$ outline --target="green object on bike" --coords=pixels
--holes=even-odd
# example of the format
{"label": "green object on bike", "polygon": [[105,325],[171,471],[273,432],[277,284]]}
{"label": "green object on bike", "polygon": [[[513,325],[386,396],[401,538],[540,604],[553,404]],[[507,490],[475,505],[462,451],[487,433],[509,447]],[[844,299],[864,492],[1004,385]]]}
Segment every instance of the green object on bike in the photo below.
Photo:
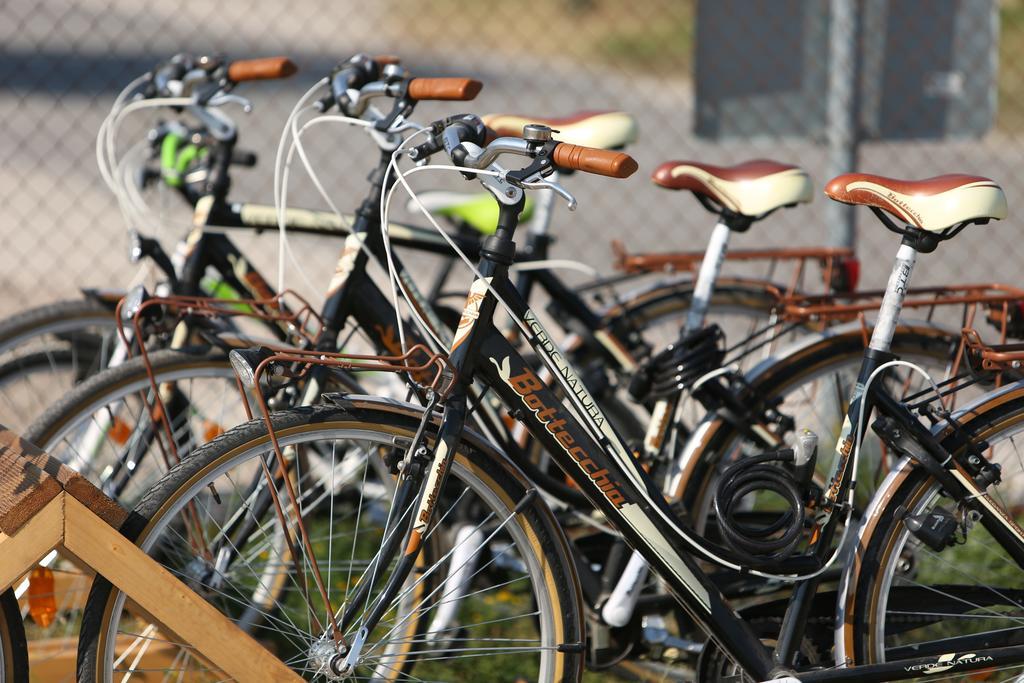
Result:
{"label": "green object on bike", "polygon": [[193,144],[187,144],[180,152],[177,159],[175,169],[179,176],[183,175],[193,160],[208,153],[206,149],[197,146]]}
{"label": "green object on bike", "polygon": [[[200,282],[201,288],[213,297],[223,299],[242,299],[241,294],[233,287],[223,280],[212,277],[204,277]],[[230,304],[230,307],[242,312],[249,312],[253,309],[247,304]]]}
{"label": "green object on bike", "polygon": [[184,138],[174,133],[169,133],[164,137],[161,147],[161,175],[164,181],[171,187],[180,187],[183,182],[183,177],[189,166],[197,157],[207,155],[209,150],[190,143],[178,149]]}
{"label": "green object on bike", "polygon": [[161,175],[164,181],[169,185],[173,187],[179,187],[181,184],[181,173],[177,170],[178,148],[183,140],[181,136],[169,131],[162,140],[161,147]]}
{"label": "green object on bike", "polygon": [[[436,210],[443,216],[459,219],[483,235],[489,235],[495,232],[498,219],[498,206],[493,197],[488,194],[484,193],[473,197],[462,203]],[[530,219],[533,213],[534,204],[528,197],[526,203],[519,220],[525,221]]]}

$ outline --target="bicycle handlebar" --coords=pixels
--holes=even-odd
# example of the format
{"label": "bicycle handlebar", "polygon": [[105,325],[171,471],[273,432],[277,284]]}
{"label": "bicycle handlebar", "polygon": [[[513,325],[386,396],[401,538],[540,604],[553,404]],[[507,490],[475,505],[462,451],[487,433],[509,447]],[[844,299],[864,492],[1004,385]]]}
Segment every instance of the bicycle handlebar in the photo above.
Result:
{"label": "bicycle handlebar", "polygon": [[[457,165],[475,169],[487,169],[500,155],[508,153],[526,157],[535,157],[535,152],[529,142],[521,138],[505,137],[498,137],[487,143],[476,154],[468,150],[462,153],[449,143],[445,146],[450,147],[450,154]],[[458,135],[462,132],[449,127],[445,132],[445,137],[450,138]],[[460,137],[460,142],[472,142],[476,145],[475,141]]]}
{"label": "bicycle handlebar", "polygon": [[269,80],[286,78],[296,73],[298,69],[295,63],[286,56],[272,57],[234,61],[227,67],[227,76],[230,81],[237,83],[255,80]]}
{"label": "bicycle handlebar", "polygon": [[466,78],[414,78],[408,82],[407,93],[410,98],[421,101],[427,100],[444,101],[469,101],[475,99],[484,85],[478,80]]}
{"label": "bicycle handlebar", "polygon": [[[538,173],[543,171],[543,159],[546,155],[551,165],[566,170],[575,170],[615,178],[627,178],[639,168],[637,162],[627,153],[558,142],[550,139],[550,129],[532,130],[533,134],[546,132],[547,138],[501,137],[487,141],[487,134],[491,130],[482,125],[478,117],[466,115],[454,120],[450,119],[443,121],[443,132],[440,137],[453,161],[458,165],[473,169],[483,169],[488,167],[502,154],[512,154],[542,160]],[[431,152],[431,142],[417,148],[413,158],[417,159]],[[476,149],[470,149],[465,143],[471,143]]]}
{"label": "bicycle handlebar", "polygon": [[199,91],[207,99],[217,92],[230,90],[232,85],[247,81],[287,78],[298,71],[296,64],[287,57],[281,56],[243,60],[226,63],[221,56],[196,56],[186,53],[179,53],[154,67],[149,73],[149,90],[143,94],[147,97],[160,96],[179,96]]}
{"label": "bicycle handlebar", "polygon": [[360,89],[363,85],[378,79],[382,65],[399,63],[397,57],[386,55],[378,58],[359,53],[344,62],[338,64],[332,71],[328,78],[328,94],[317,102],[317,106],[321,112],[325,112],[337,103],[344,113],[349,102],[347,91],[351,89]]}
{"label": "bicycle handlebar", "polygon": [[559,143],[551,153],[552,162],[561,168],[569,170],[577,170],[599,175],[616,178],[626,178],[633,174],[638,168],[637,162],[629,155],[625,153],[576,145],[568,143]]}

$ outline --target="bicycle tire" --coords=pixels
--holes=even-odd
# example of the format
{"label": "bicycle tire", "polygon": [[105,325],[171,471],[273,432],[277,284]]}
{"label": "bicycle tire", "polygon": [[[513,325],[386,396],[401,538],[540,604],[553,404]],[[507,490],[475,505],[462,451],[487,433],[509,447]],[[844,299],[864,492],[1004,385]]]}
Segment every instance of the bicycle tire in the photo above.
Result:
{"label": "bicycle tire", "polygon": [[[602,313],[602,325],[622,335],[637,329],[648,344],[653,344],[656,350],[676,340],[685,320],[693,293],[694,281],[688,278],[656,282],[633,294],[628,294]],[[720,278],[715,285],[706,316],[708,323],[718,323],[725,333],[728,345],[734,345],[762,330],[774,314],[778,305],[778,292],[785,289],[764,281],[738,278]],[[798,336],[815,330],[802,324],[788,329],[788,334]],[[666,326],[664,334],[651,339],[655,327],[660,325]],[[756,355],[749,358],[741,358],[745,366],[756,361]],[[772,335],[757,337],[754,341],[758,343],[771,339]],[[781,338],[774,338],[767,346],[780,346]]]}
{"label": "bicycle tire", "polygon": [[[885,662],[886,637],[893,648],[922,648],[922,656],[928,656],[927,643],[901,643],[904,633],[913,632],[913,611],[895,617],[894,634],[887,634],[887,611],[893,596],[888,592],[896,580],[907,582],[910,592],[915,590],[916,577],[932,575],[932,581],[941,580],[944,568],[951,577],[966,577],[981,582],[987,576],[1000,575],[1003,570],[993,571],[997,564],[985,562],[995,543],[983,528],[976,527],[967,532],[962,546],[951,546],[937,552],[911,539],[904,521],[905,516],[938,504],[941,487],[925,469],[906,461],[890,475],[888,485],[863,522],[857,557],[837,605],[844,617],[836,634],[837,654],[857,664]],[[1024,427],[1024,383],[1018,383],[988,395],[960,412],[960,433],[944,430],[943,446],[951,453],[962,451],[970,439],[987,441],[986,456],[1003,462],[1003,482],[1007,482],[1021,471],[1007,472],[1006,463],[1020,465],[1014,438]],[[949,604],[974,612],[979,595],[1000,594],[988,586],[969,597],[953,595],[949,597],[934,589],[925,592],[924,605]],[[945,680],[940,674],[953,664],[937,660],[951,647],[941,642],[935,667],[921,672],[931,680]],[[928,632],[955,614],[933,617],[917,626]],[[1000,458],[996,451],[1008,438],[1015,457]],[[996,607],[985,604],[981,614],[973,613],[972,626],[988,611],[997,620]],[[1014,591],[1019,589],[1024,571],[1012,565]],[[936,561],[922,569],[920,565],[934,555]],[[955,562],[940,559],[947,551]],[[1020,521],[1020,510],[1014,506],[1011,510]],[[1008,592],[1001,598],[1017,603]],[[894,603],[897,609],[902,605],[901,598]],[[1003,500],[997,490],[995,498]],[[985,646],[977,643],[974,650]]]}
{"label": "bicycle tire", "polygon": [[9,588],[0,595],[0,681],[15,683],[28,683],[29,666],[25,631],[19,606],[13,590]]}
{"label": "bicycle tire", "polygon": [[106,327],[112,330],[116,328],[116,321],[113,308],[108,305],[93,298],[71,299],[43,305],[20,312],[0,321],[0,353],[8,352],[25,341],[42,334],[59,334],[92,325]]}
{"label": "bicycle tire", "polygon": [[[542,579],[538,582],[551,602],[549,614],[538,617],[551,623],[559,648],[551,650],[552,680],[577,680],[581,672],[583,625],[578,585],[566,541],[552,514],[530,484],[509,461],[471,437],[464,438],[455,457],[452,471],[462,485],[483,486],[491,493],[490,503],[503,506],[510,520],[515,519],[515,527],[524,531],[516,540],[527,544],[530,558],[525,561]],[[161,521],[186,504],[190,492],[205,490],[219,468],[224,468],[267,445],[268,439],[264,422],[257,420],[235,428],[195,452],[192,457],[175,467],[136,508],[133,522],[121,531],[143,549],[157,543]],[[343,429],[353,433],[374,433],[383,440],[411,436],[419,426],[417,407],[383,407],[371,400],[360,403],[350,402],[343,406],[317,406],[278,413],[273,416],[275,431],[284,444],[291,438],[313,440],[316,435],[329,435]],[[79,649],[79,679],[86,682],[111,680],[108,662],[113,661],[113,652],[108,650],[117,610],[117,592],[105,581],[99,578],[92,587],[83,620]]]}
{"label": "bicycle tire", "polygon": [[[62,393],[103,367],[103,346],[116,337],[116,322],[113,310],[102,302],[87,297],[48,304],[24,311],[0,321],[0,393],[5,403],[3,422],[12,428],[24,429],[36,414],[33,409],[25,408],[32,401],[45,410],[44,398],[52,393]],[[38,374],[48,375],[50,384],[42,389],[38,388],[40,381],[31,379]]]}

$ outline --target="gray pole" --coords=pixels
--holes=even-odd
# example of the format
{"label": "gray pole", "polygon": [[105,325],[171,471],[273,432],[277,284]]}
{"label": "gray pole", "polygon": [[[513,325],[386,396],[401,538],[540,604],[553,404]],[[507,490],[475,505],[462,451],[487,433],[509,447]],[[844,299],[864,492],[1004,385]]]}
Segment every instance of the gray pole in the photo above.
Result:
{"label": "gray pole", "polygon": [[[828,150],[827,176],[825,182],[839,174],[856,170],[858,140],[856,107],[858,22],[856,0],[830,0],[829,38],[829,67],[826,120],[826,138]],[[853,208],[831,201],[827,203],[826,214],[829,245],[853,247],[855,239],[854,219],[855,215]]]}

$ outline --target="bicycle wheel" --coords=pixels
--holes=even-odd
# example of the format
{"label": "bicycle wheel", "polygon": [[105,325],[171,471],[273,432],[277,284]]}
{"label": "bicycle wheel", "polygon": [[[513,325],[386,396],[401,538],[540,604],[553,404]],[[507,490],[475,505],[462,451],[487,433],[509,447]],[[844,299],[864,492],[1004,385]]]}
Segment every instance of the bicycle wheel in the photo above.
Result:
{"label": "bicycle wheel", "polygon": [[[845,590],[847,613],[836,641],[837,651],[860,665],[914,657],[936,657],[936,663],[920,671],[929,680],[979,679],[977,673],[973,676],[943,672],[953,669],[957,662],[984,648],[1024,645],[1024,571],[982,524],[967,522],[967,526],[955,531],[949,546],[935,547],[910,531],[908,519],[933,519],[932,515],[961,515],[956,503],[923,468],[907,465],[892,474],[883,500],[870,510],[863,525],[856,566],[860,568]],[[986,488],[993,503],[1018,523],[1024,522],[1024,433],[1024,384],[1017,383],[978,402],[962,413],[963,434],[947,436],[943,445],[953,454],[965,450],[968,438],[987,442],[986,459],[1001,466],[1001,481]],[[1020,680],[1024,666],[992,669],[993,680]]]}
{"label": "bicycle wheel", "polygon": [[29,667],[25,636],[22,620],[17,601],[12,590],[9,589],[0,594],[0,682],[11,683],[28,683],[28,673]]}
{"label": "bicycle wheel", "polygon": [[[751,372],[745,398],[752,406],[776,404],[776,411],[791,417],[796,427],[809,427],[819,434],[822,446],[819,471],[825,472],[830,461],[831,447],[845,417],[845,401],[856,380],[865,347],[860,325],[834,329],[821,338],[810,338]],[[720,473],[739,458],[766,450],[755,444],[744,434],[745,423],[730,422],[728,415],[713,412],[696,426],[693,437],[684,446],[681,470],[665,473],[674,488],[669,499],[680,502],[696,530],[705,538],[722,544],[712,506]],[[785,603],[782,585],[767,591],[764,582],[718,572],[723,590],[747,609],[757,631],[770,641],[775,637]],[[958,340],[952,335],[932,326],[901,326],[893,344],[894,352],[935,372],[944,372]],[[719,652],[719,656],[700,657],[701,680],[730,680],[737,673],[727,657]],[[830,631],[819,629],[814,643],[809,639],[801,648],[810,661],[821,661],[830,655]],[[660,615],[679,637],[701,639],[700,633],[691,633],[692,624],[685,616],[670,610]],[[762,499],[747,505],[746,512],[772,514],[772,501]],[[864,449],[865,459],[880,458],[881,448],[869,437]],[[891,380],[902,391],[914,391],[917,383]],[[644,590],[660,593],[656,578],[650,577]],[[781,438],[790,428],[776,427],[774,432]],[[874,479],[874,468],[866,467],[870,475],[863,479]]]}
{"label": "bicycle wheel", "polygon": [[[24,437],[84,475],[125,506],[132,507],[156,480],[176,461],[154,436],[163,424],[154,420],[149,407],[156,405],[145,363],[137,357],[97,375],[77,387],[52,406],[24,432]],[[162,350],[150,354],[151,368],[164,405],[171,419],[171,428],[180,458],[228,428],[247,419],[230,363],[223,352],[206,348]]]}
{"label": "bicycle wheel", "polygon": [[[582,621],[577,584],[565,539],[535,490],[508,461],[465,439],[457,452],[447,484],[438,496],[438,524],[428,533],[442,540],[443,555],[420,568],[366,642],[354,679],[374,676],[392,680],[577,680],[582,662]],[[295,453],[299,463],[303,453],[331,454],[328,478],[295,471],[297,498],[310,502],[301,510],[313,538],[317,564],[325,569],[332,608],[342,604],[380,547],[387,518],[400,519],[403,512],[390,509],[391,499],[363,483],[381,484],[392,476],[379,466],[420,426],[416,410],[380,409],[369,403],[343,407],[323,406],[278,413],[272,419],[282,447]],[[197,585],[196,555],[182,539],[180,516],[184,510],[199,510],[205,544],[229,513],[248,514],[248,509],[226,503],[212,507],[211,485],[223,500],[251,497],[254,470],[272,451],[263,421],[253,421],[222,435],[172,470],[135,509],[138,524],[124,532],[172,571]],[[309,680],[337,680],[328,670],[333,649],[310,619],[310,606],[324,614],[323,603],[304,601],[290,564],[275,557],[265,531],[270,522],[253,520],[253,533],[246,541],[271,550],[268,557],[250,553],[227,570],[212,572],[218,586],[213,604],[223,606],[223,595],[251,596],[253,583],[275,560],[288,585],[254,630],[258,638],[274,640],[276,654]],[[170,666],[157,669],[190,680],[204,680],[203,664],[129,612],[123,596],[103,580],[97,580],[89,596],[80,643],[79,672],[82,681],[132,680],[132,658],[121,653],[116,643],[145,636],[146,643],[178,650]],[[408,601],[412,589],[430,576],[438,577],[437,586]],[[346,477],[354,486],[338,485],[339,465],[349,462]],[[234,618],[240,597],[225,611]],[[447,612],[443,626],[435,628],[435,620]],[[209,591],[211,581],[198,581],[198,587]]]}
{"label": "bicycle wheel", "polygon": [[0,322],[0,422],[13,429],[22,430],[51,403],[52,397],[63,395],[75,385],[104,367],[116,343],[116,323],[112,307],[90,298],[58,302],[25,311]]}
{"label": "bicycle wheel", "polygon": [[[694,283],[690,278],[656,283],[636,293],[624,295],[620,302],[609,308],[603,315],[603,324],[614,330],[638,329],[647,343],[656,351],[677,340],[690,306]],[[778,302],[775,290],[785,291],[762,281],[727,278],[720,278],[716,285],[707,311],[707,320],[720,326],[729,345],[740,344],[774,320],[773,315]],[[758,353],[753,353],[741,360],[741,367],[746,369],[769,355],[771,351],[811,332],[811,328],[799,325],[778,336]],[[765,337],[759,337],[751,342],[765,341]]]}

